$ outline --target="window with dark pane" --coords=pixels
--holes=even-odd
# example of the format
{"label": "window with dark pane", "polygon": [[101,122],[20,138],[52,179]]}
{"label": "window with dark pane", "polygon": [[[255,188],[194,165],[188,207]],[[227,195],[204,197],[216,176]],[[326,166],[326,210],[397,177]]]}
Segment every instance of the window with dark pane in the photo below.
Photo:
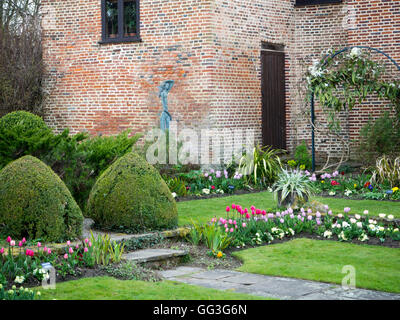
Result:
{"label": "window with dark pane", "polygon": [[136,25],[137,13],[136,1],[124,1],[124,36],[127,37],[136,36],[137,34],[136,28],[137,24]]}
{"label": "window with dark pane", "polygon": [[140,41],[140,34],[139,30],[140,24],[139,17],[140,19],[139,10],[139,0],[101,0],[102,10],[102,43],[119,42]]}

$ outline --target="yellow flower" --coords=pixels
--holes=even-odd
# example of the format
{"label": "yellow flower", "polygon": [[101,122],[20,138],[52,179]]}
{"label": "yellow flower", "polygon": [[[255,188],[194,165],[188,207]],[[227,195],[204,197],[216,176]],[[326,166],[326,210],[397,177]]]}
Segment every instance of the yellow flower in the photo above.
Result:
{"label": "yellow flower", "polygon": [[322,179],[321,183],[325,183],[324,179],[323,181]]}
{"label": "yellow flower", "polygon": [[301,170],[305,170],[306,166],[305,168],[305,165],[301,165],[300,168]]}
{"label": "yellow flower", "polygon": [[398,191],[400,189],[397,187],[395,187],[391,190],[394,192]]}
{"label": "yellow flower", "polygon": [[222,258],[223,256],[223,254],[220,250],[217,255],[217,258]]}
{"label": "yellow flower", "polygon": [[354,184],[354,188],[357,188],[357,184]]}

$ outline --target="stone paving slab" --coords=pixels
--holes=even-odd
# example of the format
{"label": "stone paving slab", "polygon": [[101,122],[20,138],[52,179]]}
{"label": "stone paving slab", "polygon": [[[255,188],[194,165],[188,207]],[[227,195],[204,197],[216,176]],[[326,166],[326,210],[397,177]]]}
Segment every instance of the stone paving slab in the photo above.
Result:
{"label": "stone paving slab", "polygon": [[187,255],[187,252],[183,250],[161,249],[146,249],[144,250],[140,250],[128,253],[123,255],[122,259],[131,261],[136,262],[145,262],[158,261],[165,260],[170,258],[183,256]]}
{"label": "stone paving slab", "polygon": [[221,290],[231,290],[240,293],[244,293],[258,296],[275,298],[289,300],[400,300],[400,294],[391,293],[362,289],[346,289],[336,284],[332,284],[291,278],[269,276],[245,273],[229,270],[220,270],[222,269],[208,270],[199,268],[177,267],[179,268],[160,272],[161,276],[166,279]]}

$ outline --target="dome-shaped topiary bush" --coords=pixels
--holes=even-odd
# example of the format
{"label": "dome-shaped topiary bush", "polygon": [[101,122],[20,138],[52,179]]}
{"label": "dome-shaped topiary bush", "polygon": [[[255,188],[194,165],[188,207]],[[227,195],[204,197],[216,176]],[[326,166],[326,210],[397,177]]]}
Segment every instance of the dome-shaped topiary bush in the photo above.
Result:
{"label": "dome-shaped topiary bush", "polygon": [[87,215],[94,220],[97,226],[108,229],[115,230],[121,230],[134,233],[153,230],[160,230],[177,227],[177,211],[176,204],[169,189],[157,170],[144,159],[138,155],[131,152],[119,159],[104,172],[97,180],[89,196],[87,208]]}
{"label": "dome-shaped topiary bush", "polygon": [[27,131],[34,129],[40,129],[47,130],[48,128],[44,121],[41,117],[25,111],[16,111],[7,114],[0,118],[0,130],[7,129],[11,130],[15,128],[15,127],[19,127],[24,130]]}
{"label": "dome-shaped topiary bush", "polygon": [[69,239],[73,239],[80,235],[82,229],[83,219],[82,212],[73,198],[65,185],[57,175],[45,164],[38,159],[31,156],[26,156],[10,163],[0,171],[0,226],[3,226],[3,233],[19,239],[23,237],[31,239],[42,239],[46,241],[63,241]]}

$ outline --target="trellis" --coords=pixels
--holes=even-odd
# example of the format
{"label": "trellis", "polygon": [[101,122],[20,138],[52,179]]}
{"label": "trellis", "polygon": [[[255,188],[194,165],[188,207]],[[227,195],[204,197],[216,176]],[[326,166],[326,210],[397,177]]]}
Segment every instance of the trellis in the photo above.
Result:
{"label": "trellis", "polygon": [[[391,57],[386,53],[383,51],[376,48],[371,47],[367,46],[349,46],[351,47],[346,47],[330,55],[328,55],[324,58],[325,62],[322,66],[323,67],[327,65],[328,59],[333,59],[339,55],[354,48],[365,49],[381,54],[386,57],[389,61],[391,61],[400,73],[400,65]],[[312,134],[312,171],[315,172],[316,157],[315,156],[315,100],[314,93],[312,90],[310,99],[311,111]]]}

